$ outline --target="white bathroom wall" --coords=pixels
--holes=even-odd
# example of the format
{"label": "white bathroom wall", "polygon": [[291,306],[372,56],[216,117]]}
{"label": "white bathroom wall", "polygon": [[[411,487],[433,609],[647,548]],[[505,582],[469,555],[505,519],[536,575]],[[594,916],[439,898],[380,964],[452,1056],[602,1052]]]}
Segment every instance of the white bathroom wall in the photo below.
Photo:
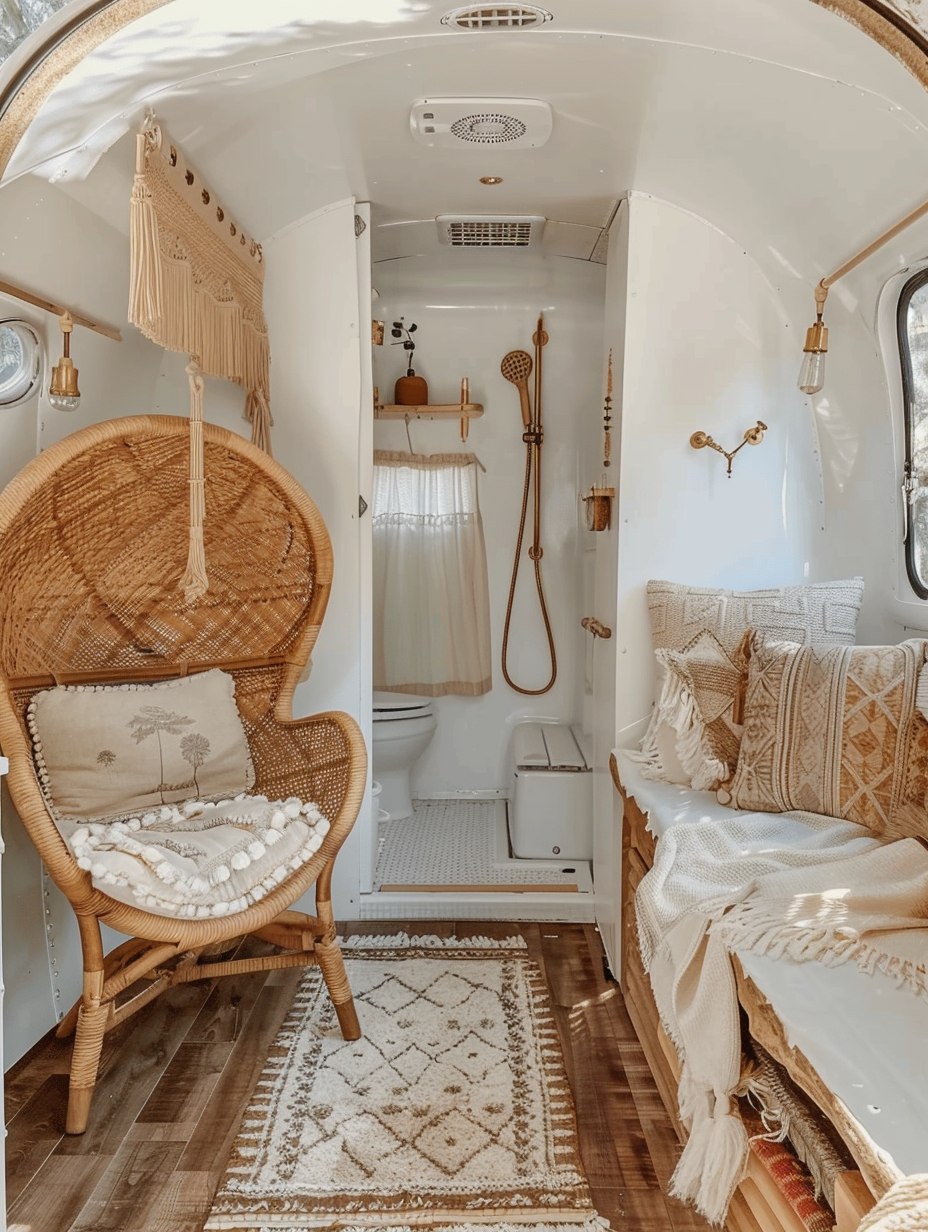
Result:
{"label": "white bathroom wall", "polygon": [[[629,236],[619,504],[616,733],[619,744],[631,744],[640,734],[653,694],[653,661],[645,589],[648,578],[665,578],[683,583],[753,588],[812,580],[812,547],[821,537],[821,485],[814,436],[805,400],[796,388],[797,333],[775,291],[748,253],[706,222],[669,203],[635,193],[629,201]],[[739,452],[729,479],[724,458],[709,448],[693,450],[689,435],[701,429],[731,451],[759,418],[770,428],[761,444]]]}
{"label": "white bathroom wall", "polygon": [[[61,354],[61,335],[54,317],[11,298],[0,295],[0,317],[19,316],[33,324],[45,341],[47,359],[42,395],[13,410],[0,412],[0,485],[5,485],[42,448],[90,423],[116,416],[148,412],[161,353],[126,324],[128,285],[128,240],[124,235],[54,187],[27,177],[0,188],[0,269],[5,280],[123,330],[123,341],[117,344],[78,326],[72,337],[72,353],[80,373],[81,409],[66,414],[51,409],[44,395],[52,366]],[[47,877],[3,787],[2,820],[6,853],[3,864],[4,976],[8,994],[4,1014],[4,1058],[11,1065],[54,1023],[80,992],[79,944],[76,925],[66,901]]]}
{"label": "white bathroom wall", "polygon": [[[471,399],[484,405],[484,417],[471,421],[468,442],[461,444],[457,419],[410,423],[413,450],[425,454],[458,450],[474,452],[487,469],[479,478],[480,503],[487,545],[493,655],[493,690],[482,698],[448,697],[434,699],[439,725],[429,748],[414,768],[412,790],[421,797],[507,789],[506,748],[510,726],[528,715],[581,722],[583,715],[582,551],[579,528],[579,492],[595,478],[582,470],[579,439],[585,415],[599,414],[604,267],[565,258],[537,259],[531,254],[452,251],[440,259],[411,258],[374,265],[375,316],[386,322],[386,346],[374,350],[374,375],[384,402],[392,401],[394,380],[405,371],[404,351],[391,345],[390,324],[401,316],[418,324],[415,369],[428,380],[431,402],[456,402],[463,375],[470,379]],[[524,483],[525,452],[517,389],[500,375],[500,361],[513,348],[533,352],[532,335],[541,311],[551,340],[544,351],[542,573],[556,641],[558,676],[553,690],[540,697],[525,697],[508,688],[500,669],[501,641]],[[531,504],[510,638],[510,677],[529,688],[543,685],[550,674],[547,645],[536,596],[532,564],[524,554],[531,536]],[[376,448],[407,450],[404,421],[377,420],[373,428]]]}

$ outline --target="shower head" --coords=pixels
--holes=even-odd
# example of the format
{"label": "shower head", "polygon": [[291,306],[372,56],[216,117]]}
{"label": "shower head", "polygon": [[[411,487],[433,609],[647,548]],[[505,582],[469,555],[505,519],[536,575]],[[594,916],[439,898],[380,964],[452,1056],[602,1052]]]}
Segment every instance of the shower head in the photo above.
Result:
{"label": "shower head", "polygon": [[516,350],[506,354],[501,363],[501,372],[506,380],[516,385],[519,391],[521,411],[524,425],[527,429],[531,422],[531,412],[528,387],[528,378],[532,372],[533,364],[531,356],[526,351]]}

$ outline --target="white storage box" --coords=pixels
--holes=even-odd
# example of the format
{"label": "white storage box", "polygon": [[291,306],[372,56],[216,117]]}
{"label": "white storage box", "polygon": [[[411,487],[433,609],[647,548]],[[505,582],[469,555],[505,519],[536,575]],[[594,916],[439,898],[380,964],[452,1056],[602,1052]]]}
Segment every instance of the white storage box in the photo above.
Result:
{"label": "white storage box", "polygon": [[519,858],[552,859],[567,861],[592,861],[592,774],[587,755],[581,746],[582,737],[566,724],[528,722],[519,724],[513,729],[510,747],[512,770],[509,816],[510,839],[514,855]]}

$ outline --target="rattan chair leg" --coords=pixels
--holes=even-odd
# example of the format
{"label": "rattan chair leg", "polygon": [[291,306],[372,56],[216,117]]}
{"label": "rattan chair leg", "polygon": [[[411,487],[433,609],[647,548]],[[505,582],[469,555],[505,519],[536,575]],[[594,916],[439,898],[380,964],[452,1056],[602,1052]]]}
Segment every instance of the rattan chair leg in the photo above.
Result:
{"label": "rattan chair leg", "polygon": [[326,943],[318,943],[315,948],[316,959],[326,984],[329,995],[335,1009],[344,1040],[355,1040],[360,1038],[362,1034],[341,951],[337,943],[333,941]]}
{"label": "rattan chair leg", "polygon": [[98,1005],[86,1008],[82,1005],[79,1010],[70,1073],[69,1096],[65,1130],[67,1134],[82,1134],[87,1126],[92,1097],[96,1083],[109,1009],[109,1005]]}

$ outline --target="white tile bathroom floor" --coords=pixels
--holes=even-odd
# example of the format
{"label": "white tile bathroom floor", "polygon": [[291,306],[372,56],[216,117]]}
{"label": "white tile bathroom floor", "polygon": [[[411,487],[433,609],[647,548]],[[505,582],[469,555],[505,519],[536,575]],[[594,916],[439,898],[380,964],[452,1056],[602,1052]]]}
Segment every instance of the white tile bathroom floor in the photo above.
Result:
{"label": "white tile bathroom floor", "polygon": [[592,919],[592,885],[588,862],[519,860],[509,857],[505,801],[416,801],[412,818],[381,822],[379,829],[380,852],[374,882],[374,893],[362,901],[361,918],[389,918],[404,909],[415,917],[445,918],[463,913],[470,918],[546,919]]}

